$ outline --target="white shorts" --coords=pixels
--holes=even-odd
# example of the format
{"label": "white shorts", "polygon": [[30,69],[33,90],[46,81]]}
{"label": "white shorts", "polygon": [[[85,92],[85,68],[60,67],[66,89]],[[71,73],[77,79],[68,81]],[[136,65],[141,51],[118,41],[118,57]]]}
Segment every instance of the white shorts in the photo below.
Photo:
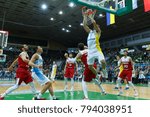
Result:
{"label": "white shorts", "polygon": [[98,51],[93,53],[89,51],[88,53],[87,60],[88,65],[93,65],[95,61],[95,59],[98,59],[99,64],[101,64],[101,60],[105,60],[105,58],[102,52],[100,52],[97,50]]}
{"label": "white shorts", "polygon": [[46,77],[43,73],[39,72],[38,73],[34,72],[32,72],[32,77],[38,81],[40,83],[38,84],[44,85],[48,82],[49,82],[51,81],[47,78],[49,77]]}
{"label": "white shorts", "polygon": [[139,77],[139,79],[145,79],[145,76],[142,74],[140,74]]}

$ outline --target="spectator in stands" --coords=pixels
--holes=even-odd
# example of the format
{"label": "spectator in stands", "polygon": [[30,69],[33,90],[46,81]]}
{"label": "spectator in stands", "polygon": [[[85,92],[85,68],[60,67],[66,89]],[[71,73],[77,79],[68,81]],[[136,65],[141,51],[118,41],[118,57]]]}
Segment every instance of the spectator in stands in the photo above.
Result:
{"label": "spectator in stands", "polygon": [[145,77],[144,72],[142,69],[143,68],[140,68],[139,75],[139,82],[140,84],[144,83],[144,81]]}

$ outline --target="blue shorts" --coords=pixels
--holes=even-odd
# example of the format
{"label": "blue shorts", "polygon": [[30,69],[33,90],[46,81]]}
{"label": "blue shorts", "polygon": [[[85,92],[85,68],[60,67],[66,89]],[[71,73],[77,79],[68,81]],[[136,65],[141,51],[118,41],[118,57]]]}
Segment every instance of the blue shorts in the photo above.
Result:
{"label": "blue shorts", "polygon": [[49,82],[51,81],[47,78],[49,77],[47,77],[41,72],[32,72],[32,78],[36,79],[39,83],[39,84],[44,85],[48,82]]}

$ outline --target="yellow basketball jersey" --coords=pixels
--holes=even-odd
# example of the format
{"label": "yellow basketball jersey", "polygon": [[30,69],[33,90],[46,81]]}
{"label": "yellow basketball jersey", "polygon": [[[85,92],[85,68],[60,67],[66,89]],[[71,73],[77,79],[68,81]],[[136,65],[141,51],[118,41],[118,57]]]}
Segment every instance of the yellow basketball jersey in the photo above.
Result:
{"label": "yellow basketball jersey", "polygon": [[119,68],[119,71],[122,72],[123,70],[123,66],[122,64]]}
{"label": "yellow basketball jersey", "polygon": [[53,65],[52,69],[51,78],[55,78],[57,69],[57,65]]}
{"label": "yellow basketball jersey", "polygon": [[97,30],[91,30],[88,36],[87,43],[88,45],[88,49],[91,50],[91,51],[96,49],[100,52],[102,52],[101,47],[100,49],[100,44],[99,40],[100,38],[100,34],[95,31]]}

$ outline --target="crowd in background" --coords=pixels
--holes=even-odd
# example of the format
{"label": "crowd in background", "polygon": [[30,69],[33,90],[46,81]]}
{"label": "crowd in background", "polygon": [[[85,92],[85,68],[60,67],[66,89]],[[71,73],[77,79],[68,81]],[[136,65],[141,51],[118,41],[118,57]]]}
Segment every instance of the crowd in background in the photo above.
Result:
{"label": "crowd in background", "polygon": [[[129,56],[131,56],[134,62],[135,71],[133,77],[133,83],[137,84],[138,83],[143,84],[147,84],[150,79],[150,52],[148,51],[140,50],[142,51],[137,51],[129,53]],[[56,80],[57,79],[63,80],[63,71],[65,63],[65,60],[64,55],[65,51],[53,51],[45,49],[44,48],[44,53],[42,54],[44,61],[44,69],[46,70],[48,69],[50,73],[52,66],[53,61],[55,61],[58,67],[57,70]],[[6,62],[2,63],[0,63],[0,80],[13,80],[15,77],[15,70],[11,72],[8,72],[7,69],[10,65],[15,59],[19,55],[20,51],[17,47],[14,46],[12,49],[12,47],[8,47],[4,49],[4,52],[7,56],[7,58]],[[107,49],[103,50],[107,64],[108,75],[108,79],[106,79],[108,82],[115,83],[117,78],[118,73],[119,72],[115,70],[115,68],[117,65],[117,61],[115,57],[115,55],[118,55],[120,51],[118,47],[117,49]],[[81,63],[79,63],[78,67],[79,65],[78,71],[79,69],[78,75],[75,76],[75,80],[76,79],[81,76],[83,72]],[[35,48],[30,48],[29,55],[31,57],[35,51]]]}

